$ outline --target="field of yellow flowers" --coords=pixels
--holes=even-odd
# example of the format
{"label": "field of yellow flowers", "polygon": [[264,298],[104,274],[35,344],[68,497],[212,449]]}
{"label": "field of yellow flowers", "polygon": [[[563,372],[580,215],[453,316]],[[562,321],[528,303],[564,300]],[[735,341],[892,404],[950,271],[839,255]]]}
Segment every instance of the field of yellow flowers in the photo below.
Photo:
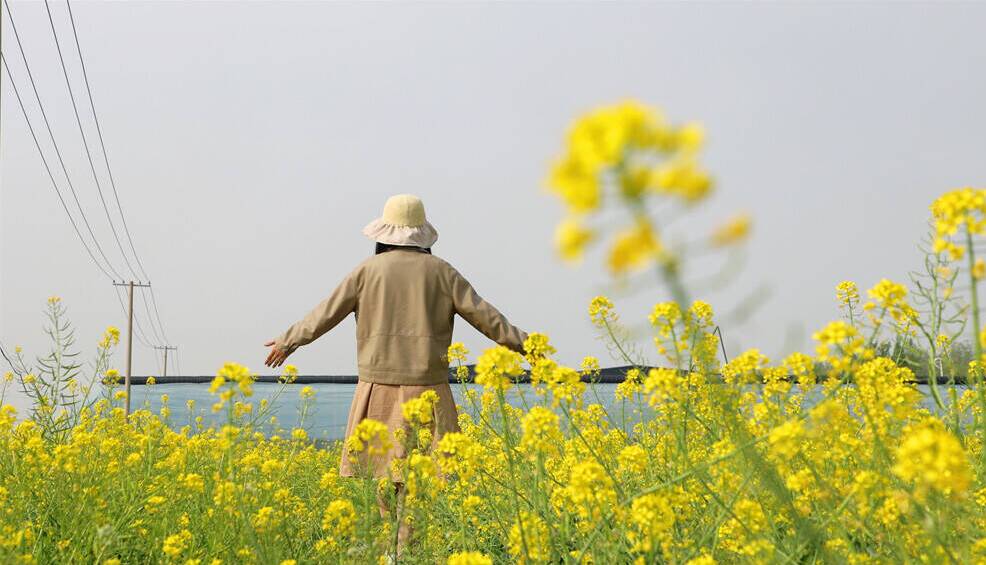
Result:
{"label": "field of yellow flowers", "polygon": [[[714,309],[703,301],[690,299],[681,275],[689,250],[664,244],[647,202],[667,198],[689,207],[710,195],[714,181],[697,163],[703,133],[697,125],[670,126],[653,109],[629,101],[579,118],[549,181],[572,213],[558,228],[560,254],[574,258],[603,235],[588,225],[607,199],[630,212],[630,227],[614,236],[606,263],[615,276],[654,268],[670,299],[649,312],[659,369],[629,369],[608,412],[589,390],[599,362],[588,357],[579,369],[559,365],[547,336],[531,333],[524,356],[496,346],[477,356],[475,381],[483,387],[464,396],[473,409],[460,414],[461,432],[433,437],[433,396],[412,400],[402,409],[408,427],[395,434],[367,419],[347,442],[319,448],[299,429],[278,434],[261,434],[269,403],[254,403],[251,372],[231,362],[220,369],[210,389],[226,425],[213,429],[181,416],[185,407],[125,415],[109,356],[119,332],[107,330],[92,368],[96,386],[84,386],[83,369],[70,357],[71,335],[57,298],[49,304],[54,351],[32,373],[20,353],[6,381],[18,383],[36,402],[30,414],[0,411],[0,563],[446,563],[453,565],[500,563],[874,563],[923,562],[986,563],[986,471],[983,448],[986,402],[977,287],[986,271],[974,244],[986,229],[986,190],[958,189],[935,200],[924,268],[909,286],[883,279],[863,294],[848,280],[835,289],[841,318],[816,331],[814,354],[794,353],[774,363],[754,348],[725,363],[719,356]],[[924,409],[913,371],[904,366],[905,347],[885,356],[880,340],[920,345],[927,367],[921,372],[936,378],[956,374],[943,360],[963,335],[976,336],[967,387],[931,382],[932,409]],[[389,480],[339,478],[337,468],[342,449],[359,460],[398,443],[409,453],[392,471],[406,487],[397,496]],[[635,365],[628,333],[611,301],[600,295],[589,305],[588,318],[618,354]],[[713,231],[707,243],[716,250],[739,242],[751,227],[742,215]],[[468,351],[455,343],[448,356],[464,375]],[[410,524],[411,538],[397,556],[397,532]],[[510,388],[520,388],[520,406],[505,400]],[[297,372],[289,366],[282,380],[289,384]]]}

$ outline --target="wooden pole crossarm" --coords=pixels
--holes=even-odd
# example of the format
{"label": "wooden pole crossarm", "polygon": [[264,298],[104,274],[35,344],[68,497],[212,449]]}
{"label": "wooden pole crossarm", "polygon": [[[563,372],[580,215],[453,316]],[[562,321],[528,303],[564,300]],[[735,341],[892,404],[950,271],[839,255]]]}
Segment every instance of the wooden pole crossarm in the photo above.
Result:
{"label": "wooden pole crossarm", "polygon": [[168,355],[168,351],[177,351],[177,346],[170,346],[166,345],[164,346],[154,346],[154,349],[159,350],[163,350],[164,354],[164,367],[162,377],[167,377],[167,369]]}

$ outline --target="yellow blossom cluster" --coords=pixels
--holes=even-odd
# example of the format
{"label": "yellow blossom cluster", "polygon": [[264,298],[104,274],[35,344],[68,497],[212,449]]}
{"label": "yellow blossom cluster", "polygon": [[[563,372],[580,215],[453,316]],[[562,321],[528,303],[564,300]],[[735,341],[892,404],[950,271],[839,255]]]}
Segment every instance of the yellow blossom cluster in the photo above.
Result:
{"label": "yellow blossom cluster", "polygon": [[973,478],[968,456],[957,438],[945,429],[943,423],[935,418],[913,423],[906,431],[905,438],[896,451],[897,463],[892,470],[904,480],[915,483],[916,494],[920,499],[925,497],[929,491],[936,491],[948,496],[962,496],[967,492]]}
{"label": "yellow blossom cluster", "polygon": [[[842,281],[836,286],[837,298],[840,308],[846,310],[849,316],[852,317],[854,309],[859,303],[860,299],[859,289],[854,281]],[[852,323],[852,318],[849,322]]]}
{"label": "yellow blossom cluster", "polygon": [[[986,189],[977,189],[966,187],[948,192],[942,195],[933,202],[931,209],[935,230],[935,236],[933,250],[937,253],[946,253],[951,260],[961,259],[972,236],[981,235],[986,229]],[[964,237],[969,239],[961,239],[957,244],[954,239],[961,229]]]}
{"label": "yellow blossom cluster", "polygon": [[352,434],[347,438],[346,449],[352,453],[357,453],[365,451],[371,455],[381,455],[388,452],[392,446],[392,442],[389,430],[386,425],[379,421],[367,418],[361,421],[354,429]]}
{"label": "yellow blossom cluster", "polygon": [[[573,124],[568,134],[565,154],[553,165],[549,181],[551,186],[574,212],[584,212],[597,208],[603,200],[603,175],[612,168],[629,165],[630,170],[623,172],[618,182],[621,192],[629,196],[638,195],[646,190],[675,194],[688,201],[698,200],[707,194],[712,185],[710,177],[697,166],[695,155],[701,148],[704,138],[702,127],[695,123],[676,128],[668,124],[659,112],[636,101],[629,100],[614,105],[600,108],[581,117]],[[671,157],[661,163],[648,163],[643,159],[633,159],[638,152]]]}
{"label": "yellow blossom cluster", "polygon": [[101,340],[98,345],[100,348],[107,348],[111,346],[119,344],[120,330],[114,326],[109,326],[105,331]]}
{"label": "yellow blossom cluster", "polygon": [[618,319],[614,308],[614,304],[605,296],[598,296],[592,299],[588,310],[590,319],[593,324],[598,327],[602,327],[612,323]]}
{"label": "yellow blossom cluster", "polygon": [[[899,326],[907,327],[916,318],[917,312],[907,303],[907,288],[903,285],[886,279],[882,279],[867,292],[871,300],[864,305],[864,310],[869,311],[877,310],[889,314]],[[879,317],[870,316],[874,324],[880,324]]]}
{"label": "yellow blossom cluster", "polygon": [[238,393],[245,397],[252,397],[254,378],[247,367],[228,361],[217,373],[210,385],[209,392],[218,395],[218,400],[213,406],[213,411],[217,412],[228,406],[231,400]]}
{"label": "yellow blossom cluster", "polygon": [[403,419],[414,425],[421,426],[425,426],[433,423],[434,407],[438,400],[438,396],[436,392],[432,390],[428,390],[421,395],[411,399],[402,404],[401,408]]}
{"label": "yellow blossom cluster", "polygon": [[742,213],[730,219],[714,230],[711,236],[711,245],[714,247],[723,247],[739,243],[748,237],[752,228],[752,217],[747,213]]}
{"label": "yellow blossom cluster", "polygon": [[498,346],[485,351],[477,360],[475,382],[485,388],[503,391],[512,385],[511,377],[516,377],[524,373],[521,364],[523,356],[503,346]]}
{"label": "yellow blossom cluster", "polygon": [[[626,101],[593,110],[578,118],[570,128],[563,153],[552,165],[547,184],[566,206],[569,214],[557,227],[554,239],[560,255],[566,260],[579,260],[588,245],[599,238],[596,230],[586,225],[586,217],[598,211],[609,198],[615,197],[630,209],[635,219],[630,227],[616,234],[610,247],[607,264],[612,274],[619,275],[655,262],[670,265],[674,257],[667,253],[656,228],[641,211],[647,196],[669,197],[689,205],[702,201],[712,192],[713,180],[699,162],[698,155],[704,144],[704,130],[697,122],[678,126],[668,123],[660,111],[633,100]],[[748,234],[751,222],[748,215],[740,215],[715,231],[710,240],[710,245],[720,247],[742,240]]]}

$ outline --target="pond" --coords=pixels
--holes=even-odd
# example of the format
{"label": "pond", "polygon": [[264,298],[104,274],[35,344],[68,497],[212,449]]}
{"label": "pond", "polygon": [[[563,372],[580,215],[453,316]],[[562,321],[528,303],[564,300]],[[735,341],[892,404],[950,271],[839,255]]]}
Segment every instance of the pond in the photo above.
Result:
{"label": "pond", "polygon": [[[179,427],[188,424],[197,416],[202,416],[206,425],[222,423],[226,417],[224,412],[214,414],[210,409],[216,398],[208,392],[208,385],[196,384],[159,384],[150,386],[133,386],[133,408],[149,408],[155,412],[160,411],[162,395],[168,394],[172,426]],[[356,384],[310,384],[315,391],[314,404],[303,426],[311,438],[323,440],[341,439],[345,432],[350,405]],[[636,403],[623,403],[614,399],[615,383],[599,383],[587,386],[585,399],[587,403],[602,403],[618,422],[624,417],[633,422]],[[304,385],[286,385],[282,394],[271,403],[273,415],[278,418],[278,427],[289,430],[297,426],[301,403],[299,394]],[[507,400],[512,406],[523,406],[522,394],[530,402],[534,396],[529,385],[520,384],[508,390]],[[252,400],[256,406],[262,399],[271,399],[281,385],[272,383],[255,383]],[[452,384],[451,388],[457,404],[465,407],[464,391],[469,388],[482,389],[476,384]],[[928,385],[919,385],[918,389],[924,394],[923,405],[929,409],[934,406]],[[185,406],[188,400],[195,400],[194,416]],[[947,402],[946,386],[940,386],[943,396]],[[957,392],[960,396],[965,386],[957,386]],[[466,408],[467,412],[473,414],[471,408]]]}

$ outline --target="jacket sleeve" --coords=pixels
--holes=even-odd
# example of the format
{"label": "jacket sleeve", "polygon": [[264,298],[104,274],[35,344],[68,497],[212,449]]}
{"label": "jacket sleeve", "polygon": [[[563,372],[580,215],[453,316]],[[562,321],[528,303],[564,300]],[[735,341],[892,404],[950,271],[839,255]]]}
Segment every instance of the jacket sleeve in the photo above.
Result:
{"label": "jacket sleeve", "polygon": [[330,330],[357,309],[359,285],[359,273],[357,269],[349,274],[338,286],[331,295],[320,303],[301,320],[294,324],[275,340],[276,346],[290,353],[294,351],[299,347],[310,343]]}
{"label": "jacket sleeve", "polygon": [[459,315],[484,335],[495,342],[519,353],[524,353],[523,344],[527,337],[526,333],[511,324],[504,315],[478,295],[472,286],[459,272],[451,268],[451,294],[455,311]]}

